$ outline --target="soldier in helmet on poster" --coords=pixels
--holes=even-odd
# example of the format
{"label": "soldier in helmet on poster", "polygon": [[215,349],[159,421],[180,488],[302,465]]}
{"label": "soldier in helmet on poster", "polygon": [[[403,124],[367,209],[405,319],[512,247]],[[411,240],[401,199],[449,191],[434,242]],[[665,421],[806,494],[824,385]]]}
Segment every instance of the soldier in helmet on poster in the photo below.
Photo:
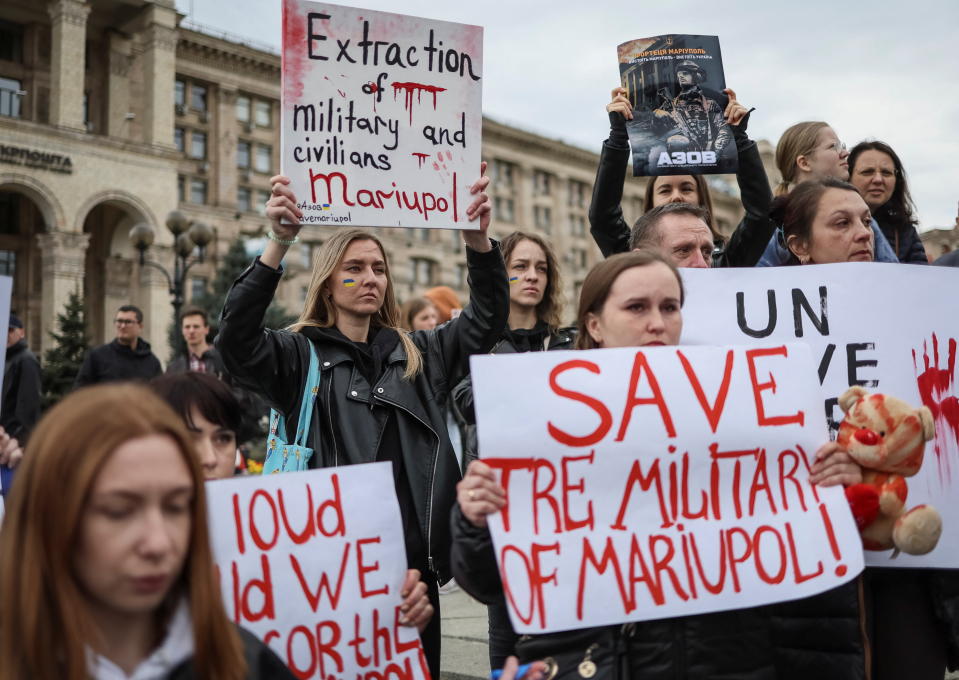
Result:
{"label": "soldier in helmet on poster", "polygon": [[662,136],[667,152],[711,151],[720,156],[733,139],[732,133],[724,118],[724,107],[704,93],[700,85],[706,78],[706,72],[700,65],[691,60],[678,61],[674,70],[680,90],[674,98],[665,97],[660,107],[653,112],[653,126]]}

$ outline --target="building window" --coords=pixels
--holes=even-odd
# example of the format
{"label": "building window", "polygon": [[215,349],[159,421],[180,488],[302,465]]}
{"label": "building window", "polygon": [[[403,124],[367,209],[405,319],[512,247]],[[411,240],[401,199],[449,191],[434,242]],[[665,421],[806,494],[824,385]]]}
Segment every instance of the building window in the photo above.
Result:
{"label": "building window", "polygon": [[510,223],[514,222],[514,202],[512,198],[500,197],[499,196],[494,198],[494,215],[495,219]]}
{"label": "building window", "polygon": [[16,251],[0,250],[0,275],[13,277],[15,275],[16,267]]}
{"label": "building window", "polygon": [[251,210],[252,196],[251,190],[247,187],[241,187],[243,186],[237,188],[237,210],[244,212]]}
{"label": "building window", "polygon": [[186,100],[186,85],[184,81],[177,79],[175,82],[174,104],[178,107],[185,108]]}
{"label": "building window", "polygon": [[207,112],[207,87],[205,86],[192,83],[190,89],[190,105],[192,109],[201,112]]}
{"label": "building window", "polygon": [[416,285],[429,286],[433,285],[435,263],[428,259],[415,257],[411,259],[413,276],[413,283]]}
{"label": "building window", "polygon": [[21,99],[25,94],[21,88],[21,81],[17,80],[0,77],[0,116],[15,118],[20,118],[21,114]]}
{"label": "building window", "polygon": [[468,265],[459,262],[456,266],[456,287],[460,289],[464,289],[467,287],[468,271]]}
{"label": "building window", "polygon": [[547,206],[534,206],[534,223],[537,228],[549,233],[552,225],[551,212],[551,208]]}
{"label": "building window", "polygon": [[571,234],[574,236],[585,236],[586,232],[586,221],[584,216],[580,215],[570,215]]}
{"label": "building window", "polygon": [[189,156],[191,158],[200,160],[204,160],[207,154],[206,149],[206,145],[207,137],[206,133],[198,131],[193,131],[191,134],[191,140]]}
{"label": "building window", "polygon": [[22,25],[5,21],[0,21],[0,60],[18,63],[23,63],[23,42],[24,28]]}
{"label": "building window", "polygon": [[570,180],[569,184],[568,205],[572,207],[585,207],[586,197],[588,189],[588,185],[582,182],[575,180]]}
{"label": "building window", "polygon": [[305,242],[301,242],[300,247],[300,263],[303,268],[308,269],[312,268],[312,258],[313,252],[311,243]]}
{"label": "building window", "polygon": [[239,141],[237,149],[237,168],[249,168],[251,163],[251,143],[244,141]]}
{"label": "building window", "polygon": [[500,160],[494,160],[493,166],[492,181],[495,185],[512,186],[514,182],[514,164]]}
{"label": "building window", "polygon": [[419,231],[420,241],[424,243],[429,243],[431,239],[431,234],[434,230],[427,228],[422,228],[417,231]]}
{"label": "building window", "polygon": [[584,269],[587,267],[587,254],[585,250],[577,248],[573,248],[570,253],[570,258],[574,267]]}
{"label": "building window", "polygon": [[271,102],[262,100],[256,100],[254,103],[254,121],[257,126],[268,128],[272,126],[272,107]]}
{"label": "building window", "polygon": [[176,127],[174,131],[174,143],[178,152],[185,153],[185,132],[183,128]]}
{"label": "building window", "polygon": [[186,201],[186,178],[182,175],[178,175],[177,180],[177,189],[178,201],[182,203]]}
{"label": "building window", "polygon": [[236,102],[236,117],[239,122],[248,123],[251,119],[251,102],[250,98],[244,95],[238,95]]}
{"label": "building window", "polygon": [[190,178],[190,202],[197,204],[207,204],[207,181],[196,178]]}
{"label": "building window", "polygon": [[254,168],[257,172],[268,173],[271,171],[272,163],[271,155],[272,151],[270,146],[259,144],[256,145],[255,163]]}
{"label": "building window", "polygon": [[208,281],[206,277],[191,277],[190,286],[190,300],[194,301],[203,297],[206,293]]}
{"label": "building window", "polygon": [[534,173],[534,195],[550,195],[551,191],[551,174],[541,170],[536,170]]}
{"label": "building window", "polygon": [[270,192],[265,190],[257,190],[255,195],[257,203],[256,206],[256,210],[261,214],[265,214],[266,204],[270,198]]}

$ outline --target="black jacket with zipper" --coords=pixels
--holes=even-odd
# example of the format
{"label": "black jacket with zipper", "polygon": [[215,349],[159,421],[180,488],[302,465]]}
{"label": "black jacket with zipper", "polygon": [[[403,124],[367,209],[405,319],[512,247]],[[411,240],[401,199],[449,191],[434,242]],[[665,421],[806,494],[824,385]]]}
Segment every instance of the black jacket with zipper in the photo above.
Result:
{"label": "black jacket with zipper", "polygon": [[487,352],[504,331],[508,315],[508,285],[501,253],[496,245],[488,254],[466,249],[472,300],[457,319],[430,331],[415,331],[410,337],[423,356],[423,370],[410,381],[403,378],[408,358],[402,344],[398,342],[385,358],[373,385],[365,378],[354,353],[340,343],[323,340],[323,333],[263,329],[263,316],[272,298],[282,273],[257,261],[237,279],[226,298],[216,345],[228,371],[239,385],[261,393],[271,406],[284,414],[289,427],[295,428],[308,368],[311,342],[316,349],[321,366],[321,381],[307,443],[315,451],[310,466],[325,467],[377,461],[385,434],[399,444],[387,447],[401,456],[409,490],[398,488],[398,496],[411,498],[413,513],[403,513],[415,519],[427,555],[409,558],[431,569],[441,584],[449,579],[449,518],[460,473],[441,407],[446,402],[450,389],[469,372],[469,355]]}
{"label": "black jacket with zipper", "polygon": [[[760,258],[777,226],[769,219],[768,214],[773,197],[756,142],[746,136],[747,116],[739,126],[732,126],[738,153],[738,169],[736,175],[745,215],[723,248],[714,255],[712,267],[753,267]],[[603,145],[589,209],[590,233],[605,257],[629,250],[631,228],[624,218],[621,204],[627,165],[630,158],[630,148],[625,142],[617,143],[615,133]],[[610,113],[610,119],[613,126],[621,124],[613,118],[619,114]],[[647,210],[653,206],[643,206]]]}

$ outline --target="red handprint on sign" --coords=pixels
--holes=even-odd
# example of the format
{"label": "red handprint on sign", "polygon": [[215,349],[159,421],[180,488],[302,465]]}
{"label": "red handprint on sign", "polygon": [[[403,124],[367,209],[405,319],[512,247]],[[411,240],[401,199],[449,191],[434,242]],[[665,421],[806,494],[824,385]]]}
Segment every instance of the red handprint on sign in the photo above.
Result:
{"label": "red handprint on sign", "polygon": [[939,342],[937,335],[932,333],[932,362],[930,359],[928,342],[924,341],[922,355],[923,365],[920,369],[916,349],[912,352],[919,393],[922,401],[932,412],[936,429],[934,448],[943,482],[949,482],[951,475],[951,463],[955,461],[959,462],[959,403],[955,391],[955,375],[957,352],[957,340],[953,338],[948,339],[948,354],[945,368],[940,368]]}

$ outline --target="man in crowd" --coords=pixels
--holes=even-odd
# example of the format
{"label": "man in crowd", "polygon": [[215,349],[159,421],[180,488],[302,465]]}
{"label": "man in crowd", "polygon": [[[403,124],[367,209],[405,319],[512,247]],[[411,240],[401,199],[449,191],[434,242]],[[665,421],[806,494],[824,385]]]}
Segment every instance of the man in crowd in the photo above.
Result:
{"label": "man in crowd", "polygon": [[630,250],[657,249],[678,267],[707,268],[711,266],[714,243],[708,223],[708,214],[703,208],[689,203],[667,203],[651,210],[638,219],[632,230],[629,245]]}
{"label": "man in crowd", "polygon": [[41,394],[41,374],[39,361],[27,346],[23,324],[17,316],[10,314],[9,321],[5,365],[2,387],[2,401],[0,401],[0,426],[9,436],[17,439],[21,444],[25,444],[27,438],[40,416]]}
{"label": "man in crowd", "polygon": [[206,312],[198,308],[189,308],[181,316],[181,332],[187,347],[186,356],[179,356],[170,363],[167,369],[167,373],[180,373],[188,370],[203,373],[211,374],[225,380],[225,371],[218,353],[214,347],[207,342],[209,331],[208,318]]}
{"label": "man in crowd", "polygon": [[115,317],[116,337],[110,343],[94,348],[87,353],[75,382],[75,387],[112,381],[127,380],[148,380],[162,373],[161,363],[152,352],[150,344],[140,337],[143,329],[143,312],[132,304],[119,307]]}

